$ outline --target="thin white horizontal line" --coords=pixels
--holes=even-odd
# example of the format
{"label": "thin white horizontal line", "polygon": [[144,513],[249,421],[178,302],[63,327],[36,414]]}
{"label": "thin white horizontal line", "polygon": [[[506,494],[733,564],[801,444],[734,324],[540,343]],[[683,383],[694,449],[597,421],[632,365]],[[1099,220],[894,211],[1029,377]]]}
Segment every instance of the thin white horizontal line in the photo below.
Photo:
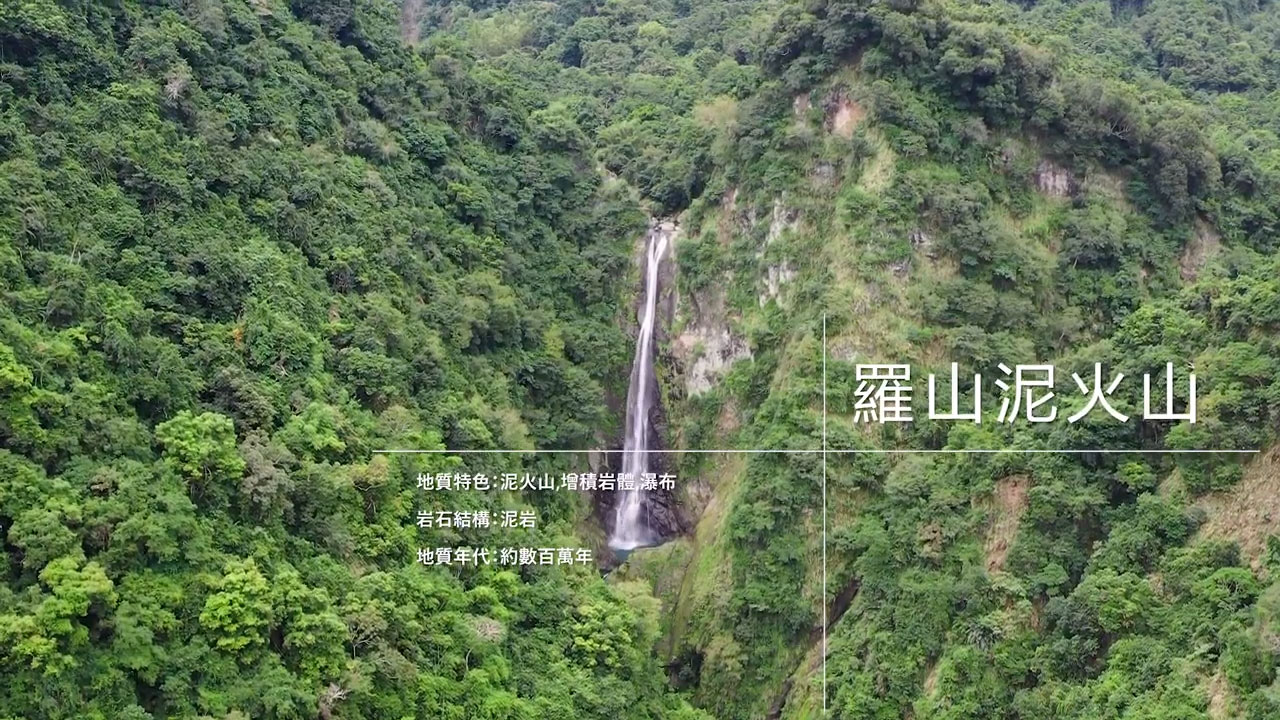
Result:
{"label": "thin white horizontal line", "polygon": [[1012,453],[1043,454],[1059,453],[1072,454],[1138,454],[1149,453],[1172,454],[1258,454],[1262,450],[1254,449],[1024,449],[1015,448],[989,449],[790,449],[654,449],[640,450],[596,449],[550,449],[530,450],[508,449],[380,449],[371,451],[376,454],[566,454],[638,452],[649,453],[696,454],[821,454],[825,452],[829,454],[989,454]]}

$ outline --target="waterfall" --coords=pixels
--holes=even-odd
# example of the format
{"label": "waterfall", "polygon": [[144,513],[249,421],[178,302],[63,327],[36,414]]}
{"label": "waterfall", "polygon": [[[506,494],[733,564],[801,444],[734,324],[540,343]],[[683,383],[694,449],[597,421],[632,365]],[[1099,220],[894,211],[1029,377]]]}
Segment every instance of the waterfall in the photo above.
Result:
{"label": "waterfall", "polygon": [[645,238],[644,293],[639,315],[640,325],[627,396],[622,472],[636,479],[635,489],[626,491],[616,505],[613,532],[609,545],[617,550],[630,550],[654,543],[645,518],[645,491],[640,488],[642,474],[649,471],[649,458],[653,431],[650,420],[651,410],[656,400],[654,396],[657,386],[654,380],[654,340],[660,263],[677,229],[673,222],[663,221],[652,226]]}

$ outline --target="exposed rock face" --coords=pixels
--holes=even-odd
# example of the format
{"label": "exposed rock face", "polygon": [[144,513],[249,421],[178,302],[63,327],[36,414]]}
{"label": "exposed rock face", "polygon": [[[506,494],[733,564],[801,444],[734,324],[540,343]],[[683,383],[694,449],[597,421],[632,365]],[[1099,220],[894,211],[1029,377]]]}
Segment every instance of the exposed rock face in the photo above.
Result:
{"label": "exposed rock face", "polygon": [[[762,307],[770,300],[780,300],[782,287],[793,279],[796,273],[789,260],[785,258],[779,262],[766,266],[764,276],[765,290],[759,297],[759,303]],[[781,200],[775,200],[764,247],[759,254],[762,259],[770,246],[780,238],[784,232],[795,229],[798,224],[798,213],[785,207]]]}
{"label": "exposed rock face", "polygon": [[767,266],[765,277],[765,293],[760,296],[760,306],[765,305],[768,300],[779,298],[782,286],[794,279],[795,271],[787,260],[783,260],[780,264]]}
{"label": "exposed rock face", "polygon": [[732,220],[737,211],[737,200],[739,193],[739,188],[735,186],[725,193],[721,201],[722,210],[719,224],[720,236],[720,241],[722,245],[727,245],[730,238]]}
{"label": "exposed rock face", "polygon": [[824,103],[826,114],[826,126],[829,131],[844,138],[851,138],[855,129],[865,119],[866,111],[861,105],[849,98],[846,91],[840,90],[830,94]]}
{"label": "exposed rock face", "polygon": [[1036,187],[1048,197],[1062,198],[1072,197],[1078,190],[1078,184],[1071,171],[1049,160],[1043,160],[1038,165],[1035,172]]}
{"label": "exposed rock face", "polygon": [[922,229],[918,228],[911,230],[908,237],[913,249],[923,254],[930,259],[935,259],[938,253],[931,235]]}
{"label": "exposed rock face", "polygon": [[785,207],[781,199],[776,199],[773,205],[769,230],[766,239],[766,246],[772,244],[778,240],[784,231],[796,229],[798,222],[798,212]]}
{"label": "exposed rock face", "polygon": [[[671,341],[670,349],[684,383],[686,397],[695,397],[711,389],[716,381],[737,360],[752,357],[746,341],[733,333],[726,310],[723,284],[715,284],[707,289],[678,298],[679,312],[686,322],[682,332]],[[735,233],[748,231],[755,223],[754,208],[740,213],[737,204],[738,191],[734,187],[722,199],[718,231],[722,245],[727,246]]]}
{"label": "exposed rock face", "polygon": [[810,95],[806,91],[795,95],[793,99],[793,113],[798,117],[802,117],[811,107]]}
{"label": "exposed rock face", "polygon": [[818,161],[814,166],[810,174],[810,176],[814,183],[818,185],[832,185],[836,179],[836,171],[835,167],[832,163],[825,161]]}
{"label": "exposed rock face", "polygon": [[751,357],[750,349],[743,340],[734,336],[728,327],[711,322],[705,325],[691,326],[676,338],[676,353],[691,360],[685,367],[685,393],[691,397],[699,395],[711,389],[716,381],[737,360]]}
{"label": "exposed rock face", "polygon": [[[752,358],[751,350],[744,339],[734,334],[726,311],[723,286],[715,286],[680,300],[680,311],[687,321],[684,330],[671,342],[671,350],[682,369],[686,396],[692,397],[705,393],[738,360]],[[784,299],[784,287],[796,277],[796,270],[789,258],[783,258],[763,265],[762,286],[758,299],[761,306],[772,300],[780,302]],[[720,231],[722,244],[727,245],[733,232],[748,232],[760,222],[753,207],[740,214],[737,207],[737,189],[727,192],[721,204]],[[756,255],[763,264],[770,247],[799,225],[799,213],[779,199],[774,201],[763,246]]]}

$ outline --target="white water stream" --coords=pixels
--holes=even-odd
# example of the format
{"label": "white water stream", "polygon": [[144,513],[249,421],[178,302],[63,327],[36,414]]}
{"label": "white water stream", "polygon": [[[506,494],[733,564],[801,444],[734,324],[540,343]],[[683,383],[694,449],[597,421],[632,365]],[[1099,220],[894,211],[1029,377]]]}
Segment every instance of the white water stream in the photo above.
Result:
{"label": "white water stream", "polygon": [[613,533],[608,544],[615,549],[626,551],[652,544],[655,540],[646,522],[645,491],[641,489],[642,475],[649,471],[649,460],[653,431],[650,420],[650,412],[656,399],[653,395],[656,385],[654,381],[654,338],[656,325],[659,266],[677,230],[673,222],[663,221],[652,226],[646,237],[644,273],[645,277],[644,294],[639,316],[640,325],[627,396],[622,473],[629,474],[636,482],[635,489],[626,491],[615,507]]}

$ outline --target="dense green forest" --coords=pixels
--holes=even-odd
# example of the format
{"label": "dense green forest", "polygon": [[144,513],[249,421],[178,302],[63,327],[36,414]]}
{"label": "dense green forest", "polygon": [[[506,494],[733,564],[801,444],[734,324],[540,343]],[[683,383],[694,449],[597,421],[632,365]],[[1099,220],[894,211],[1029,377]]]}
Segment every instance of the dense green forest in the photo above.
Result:
{"label": "dense green forest", "polygon": [[[0,718],[430,718],[701,717],[665,692],[651,652],[657,609],[603,583],[595,568],[416,568],[418,509],[538,508],[538,530],[492,531],[504,545],[563,545],[583,513],[568,496],[424,495],[414,490],[418,471],[512,469],[436,456],[421,460],[372,455],[377,447],[581,447],[606,424],[603,387],[625,373],[628,342],[614,320],[630,241],[644,219],[622,188],[601,182],[584,133],[510,72],[481,64],[464,45],[413,48],[401,40],[398,10],[386,3],[194,2],[190,3],[5,2],[0,7],[0,285],[0,526],[7,560],[0,598]],[[478,530],[434,535],[432,544],[487,544]]]}
{"label": "dense green forest", "polygon": [[[403,0],[0,0],[0,539],[8,562],[0,589],[0,718],[486,718],[491,720],[781,718],[1000,720],[1262,720],[1280,717],[1280,464],[1272,449],[1280,413],[1280,6],[1267,0]],[[1262,456],[1135,454],[833,455],[829,463],[829,583],[822,585],[820,456],[676,456],[692,530],[603,578],[596,567],[421,567],[419,545],[600,545],[591,498],[565,493],[422,494],[419,472],[567,471],[586,461],[570,455],[384,455],[374,449],[586,448],[611,441],[631,359],[635,245],[650,217],[678,217],[678,308],[659,360],[670,447],[814,448],[861,449],[1262,448]],[[1051,362],[1087,376],[1096,361],[1133,378],[1174,365],[1199,376],[1200,421],[967,426],[921,421],[889,431],[853,423],[854,364],[871,360],[992,374],[999,363]],[[420,510],[537,510],[536,530],[419,530],[412,519]],[[726,336],[737,349],[707,388],[687,380],[710,341]],[[1126,384],[1111,403],[1141,408],[1140,385]],[[831,415],[822,421],[824,355]]]}

